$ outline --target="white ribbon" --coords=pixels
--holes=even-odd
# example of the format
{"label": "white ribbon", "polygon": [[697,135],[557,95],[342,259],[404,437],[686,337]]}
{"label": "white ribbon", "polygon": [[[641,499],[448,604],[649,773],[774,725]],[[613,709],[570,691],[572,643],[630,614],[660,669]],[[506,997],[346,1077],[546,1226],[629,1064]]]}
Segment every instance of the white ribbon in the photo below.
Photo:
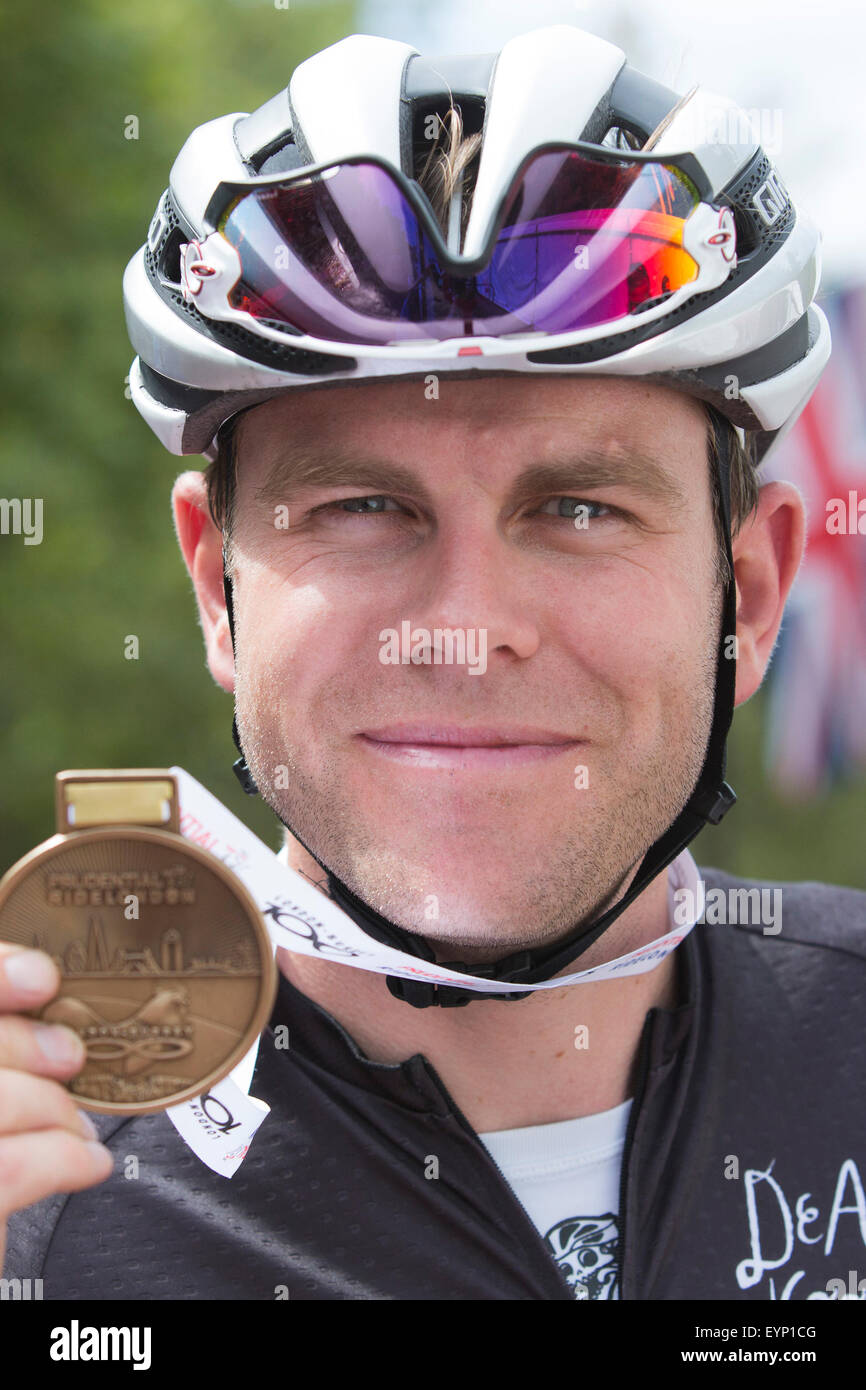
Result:
{"label": "white ribbon", "polygon": [[[685,924],[615,960],[550,980],[533,983],[487,980],[419,960],[408,953],[371,940],[341,908],[275,854],[205,788],[180,767],[170,769],[178,781],[181,834],[213,854],[242,881],[263,914],[273,945],[367,971],[443,984],[458,983],[480,993],[498,993],[506,990],[536,991],[642,973],[653,969],[682,941],[703,913],[704,886],[692,857],[686,849],[668,868],[669,920],[673,920],[673,893],[686,887],[696,908]],[[201,1097],[169,1108],[166,1113],[189,1146],[214,1171],[230,1178],[239,1166],[270,1107],[248,1095],[259,1044],[259,1038],[230,1074]]]}

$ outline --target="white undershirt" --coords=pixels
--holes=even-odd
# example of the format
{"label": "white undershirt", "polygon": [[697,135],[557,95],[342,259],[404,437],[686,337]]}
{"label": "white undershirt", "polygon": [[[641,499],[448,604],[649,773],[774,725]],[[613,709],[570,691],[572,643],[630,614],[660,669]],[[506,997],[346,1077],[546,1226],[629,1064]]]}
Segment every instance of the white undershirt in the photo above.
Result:
{"label": "white undershirt", "polygon": [[[619,1297],[617,1254],[620,1170],[631,1103],[631,1098],[613,1109],[572,1120],[478,1134],[556,1259],[578,1299],[615,1299]],[[668,930],[674,930],[674,890],[689,887],[694,904],[699,902],[699,871],[689,851],[684,849],[668,869]],[[677,924],[685,936],[694,922],[695,914]]]}
{"label": "white undershirt", "polygon": [[618,1297],[616,1251],[620,1169],[631,1099],[612,1109],[582,1118],[479,1135],[568,1278],[577,1299]]}

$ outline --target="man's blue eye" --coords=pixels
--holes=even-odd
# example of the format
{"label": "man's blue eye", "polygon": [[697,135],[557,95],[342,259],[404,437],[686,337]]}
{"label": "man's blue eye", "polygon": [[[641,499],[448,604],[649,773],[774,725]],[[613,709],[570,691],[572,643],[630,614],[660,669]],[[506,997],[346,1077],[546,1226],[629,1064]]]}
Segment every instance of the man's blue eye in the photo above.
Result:
{"label": "man's blue eye", "polygon": [[391,499],[383,495],[372,495],[372,496],[344,499],[336,505],[344,509],[361,512],[365,511],[380,512],[386,510],[386,505]]}
{"label": "man's blue eye", "polygon": [[[579,498],[560,496],[562,497],[549,499],[555,505],[557,510],[554,514],[572,520],[586,517],[590,520],[609,510],[606,505],[599,502],[585,501]],[[544,511],[549,504],[545,503],[541,510]]]}

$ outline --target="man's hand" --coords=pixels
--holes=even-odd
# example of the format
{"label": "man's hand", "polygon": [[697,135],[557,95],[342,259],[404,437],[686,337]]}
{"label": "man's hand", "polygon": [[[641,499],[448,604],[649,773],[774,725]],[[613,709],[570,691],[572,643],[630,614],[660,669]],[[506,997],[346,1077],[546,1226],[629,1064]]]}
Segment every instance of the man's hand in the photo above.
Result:
{"label": "man's hand", "polygon": [[106,1179],[114,1168],[111,1152],[96,1140],[96,1130],[62,1084],[82,1070],[85,1060],[84,1044],[72,1030],[61,1025],[48,1025],[18,1015],[46,1004],[60,990],[60,970],[46,953],[0,942],[0,1272],[4,1263],[7,1215],[49,1195],[80,1190]]}

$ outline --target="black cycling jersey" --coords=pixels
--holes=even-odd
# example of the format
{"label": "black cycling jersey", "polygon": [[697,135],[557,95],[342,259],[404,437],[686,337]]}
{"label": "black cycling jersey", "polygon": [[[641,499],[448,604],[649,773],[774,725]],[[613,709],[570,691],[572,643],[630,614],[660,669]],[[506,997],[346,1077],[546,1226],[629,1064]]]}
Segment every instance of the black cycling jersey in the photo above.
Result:
{"label": "black cycling jersey", "polygon": [[[574,1294],[544,1240],[430,1064],[419,1054],[395,1066],[369,1061],[335,1020],[282,977],[277,1003],[259,1050],[251,1091],[272,1107],[233,1179],[215,1175],[188,1149],[165,1114],[93,1117],[116,1162],[107,1182],[79,1193],[51,1197],[11,1216],[5,1276],[42,1280],[45,1299],[569,1300]],[[631,1300],[826,1298],[828,1281],[866,1275],[866,1069],[863,1064],[863,1017],[866,1000],[866,893],[815,883],[766,885],[702,869],[707,888],[782,888],[782,931],[766,935],[760,925],[697,925],[677,949],[681,1004],[648,1012],[637,1055],[635,1093],[622,1163],[620,1213],[620,1298]],[[288,1025],[289,1048],[275,1048],[273,1028]],[[130,1155],[138,1158],[138,1178],[124,1177]],[[429,1178],[431,1155],[438,1158],[438,1178]]]}

